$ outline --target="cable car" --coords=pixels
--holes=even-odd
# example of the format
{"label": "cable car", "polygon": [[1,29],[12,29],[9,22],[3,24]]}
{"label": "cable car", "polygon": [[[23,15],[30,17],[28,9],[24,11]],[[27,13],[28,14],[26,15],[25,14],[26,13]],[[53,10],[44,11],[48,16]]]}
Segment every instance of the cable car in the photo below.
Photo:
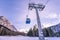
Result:
{"label": "cable car", "polygon": [[27,18],[26,20],[26,24],[30,24],[31,21],[30,18]]}
{"label": "cable car", "polygon": [[26,18],[27,16],[26,20],[26,24],[30,24],[31,21],[30,18],[29,19],[27,14]]}

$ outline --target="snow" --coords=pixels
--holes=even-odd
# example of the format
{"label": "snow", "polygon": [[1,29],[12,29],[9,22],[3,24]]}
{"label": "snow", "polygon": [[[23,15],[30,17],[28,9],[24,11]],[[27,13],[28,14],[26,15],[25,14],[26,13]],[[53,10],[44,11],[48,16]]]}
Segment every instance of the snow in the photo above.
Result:
{"label": "snow", "polygon": [[[28,37],[24,36],[26,37],[22,36],[0,36],[0,40],[39,40],[39,38],[37,37]],[[60,37],[45,37],[45,40],[60,40]]]}

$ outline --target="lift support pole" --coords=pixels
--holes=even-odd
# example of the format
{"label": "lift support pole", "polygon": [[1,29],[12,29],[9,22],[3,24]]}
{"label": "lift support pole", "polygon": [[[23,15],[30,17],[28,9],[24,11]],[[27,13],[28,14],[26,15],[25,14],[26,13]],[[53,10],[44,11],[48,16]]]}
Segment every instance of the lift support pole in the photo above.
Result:
{"label": "lift support pole", "polygon": [[33,7],[36,11],[37,20],[38,28],[39,40],[45,40],[45,38],[44,38],[41,26],[40,18],[38,12],[38,10],[42,11],[45,7],[46,6],[42,4],[38,4],[30,3],[29,5],[29,9],[33,9]]}

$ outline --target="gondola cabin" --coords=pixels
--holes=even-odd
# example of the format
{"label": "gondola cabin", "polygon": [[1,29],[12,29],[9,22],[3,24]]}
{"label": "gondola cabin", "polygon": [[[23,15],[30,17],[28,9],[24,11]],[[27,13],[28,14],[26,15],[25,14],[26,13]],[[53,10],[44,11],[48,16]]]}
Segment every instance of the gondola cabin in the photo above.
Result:
{"label": "gondola cabin", "polygon": [[26,24],[30,24],[31,21],[30,18],[27,18],[26,20]]}

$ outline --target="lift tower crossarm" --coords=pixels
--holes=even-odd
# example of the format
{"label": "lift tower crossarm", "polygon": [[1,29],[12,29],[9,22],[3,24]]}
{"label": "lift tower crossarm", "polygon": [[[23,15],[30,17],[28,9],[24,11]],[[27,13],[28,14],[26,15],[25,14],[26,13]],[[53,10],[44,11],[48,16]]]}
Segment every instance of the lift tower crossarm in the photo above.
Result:
{"label": "lift tower crossarm", "polygon": [[39,17],[38,10],[43,11],[43,10],[45,7],[46,6],[42,4],[38,4],[30,3],[29,5],[29,9],[31,9],[32,11],[33,7],[36,11],[37,21],[38,27],[39,39],[40,40],[45,40],[43,34],[41,26],[40,18]]}
{"label": "lift tower crossarm", "polygon": [[39,4],[29,3],[29,9],[34,9],[32,8],[36,9],[36,8],[40,10],[38,11],[42,11],[45,7],[45,5],[41,4]]}

